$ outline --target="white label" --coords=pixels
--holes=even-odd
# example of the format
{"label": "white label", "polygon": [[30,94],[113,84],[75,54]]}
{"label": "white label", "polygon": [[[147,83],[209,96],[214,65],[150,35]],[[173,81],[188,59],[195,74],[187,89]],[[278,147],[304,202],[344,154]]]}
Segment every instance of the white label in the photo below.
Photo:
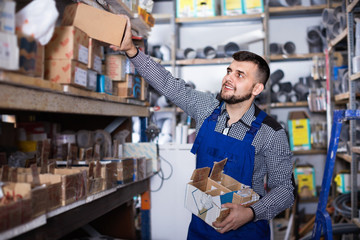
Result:
{"label": "white label", "polygon": [[88,71],[88,81],[87,88],[90,89],[94,90],[94,91],[96,90],[97,78],[97,73],[93,71]]}
{"label": "white label", "polygon": [[78,67],[75,67],[75,77],[74,82],[77,84],[81,85],[85,87],[87,86],[87,70],[82,69]]}
{"label": "white label", "polygon": [[100,57],[96,55],[95,54],[94,63],[94,67],[93,65],[94,70],[101,74],[102,72],[102,62]]}
{"label": "white label", "polygon": [[78,60],[79,61],[85,64],[88,64],[88,48],[87,48],[84,46],[80,44],[79,45]]}

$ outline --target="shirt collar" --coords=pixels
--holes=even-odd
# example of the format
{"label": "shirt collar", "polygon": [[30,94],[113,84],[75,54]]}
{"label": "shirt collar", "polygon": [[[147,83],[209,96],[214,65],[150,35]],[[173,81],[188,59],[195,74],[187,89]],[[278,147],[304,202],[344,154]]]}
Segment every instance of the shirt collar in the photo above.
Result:
{"label": "shirt collar", "polygon": [[[241,119],[244,123],[250,126],[254,118],[255,112],[255,106],[253,102],[250,107],[244,114]],[[229,117],[227,112],[226,109],[226,103],[224,103],[221,109],[221,114],[225,114],[224,113]]]}

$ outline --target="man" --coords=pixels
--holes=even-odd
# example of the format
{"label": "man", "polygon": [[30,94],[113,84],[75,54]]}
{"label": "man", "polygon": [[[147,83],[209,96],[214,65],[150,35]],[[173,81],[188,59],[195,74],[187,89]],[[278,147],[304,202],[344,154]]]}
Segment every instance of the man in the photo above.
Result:
{"label": "man", "polygon": [[[257,55],[250,52],[239,51],[233,55],[234,60],[228,67],[222,82],[220,98],[208,93],[200,92],[185,86],[185,81],[175,78],[159,64],[155,63],[150,57],[139,51],[132,42],[131,25],[128,18],[126,33],[120,48],[111,46],[115,50],[125,51],[127,55],[138,71],[148,83],[191,116],[196,122],[197,136],[191,151],[197,155],[196,168],[212,167],[214,161],[218,161],[228,158],[224,172],[244,184],[251,186],[262,198],[250,207],[245,207],[237,204],[227,203],[222,206],[230,209],[230,214],[220,223],[216,222],[212,223],[216,230],[194,215],[189,227],[188,239],[270,239],[270,233],[268,221],[293,204],[294,198],[293,193],[294,187],[291,179],[292,175],[292,156],[285,131],[278,123],[253,103],[255,97],[262,92],[270,73],[268,65],[264,59]],[[266,193],[264,189],[264,178],[267,174],[267,184],[270,191]]]}

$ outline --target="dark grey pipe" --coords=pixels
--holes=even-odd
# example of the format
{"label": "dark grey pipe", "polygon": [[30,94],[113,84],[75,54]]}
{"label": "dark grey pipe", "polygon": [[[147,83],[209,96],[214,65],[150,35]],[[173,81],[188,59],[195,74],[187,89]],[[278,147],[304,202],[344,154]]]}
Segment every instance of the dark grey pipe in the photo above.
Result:
{"label": "dark grey pipe", "polygon": [[235,52],[240,51],[240,49],[239,45],[233,42],[230,42],[226,44],[224,48],[225,54],[227,56],[232,56]]}
{"label": "dark grey pipe", "polygon": [[282,51],[283,47],[282,44],[276,43],[271,43],[269,48],[270,52],[270,54],[276,54],[276,55],[284,53]]}
{"label": "dark grey pipe", "polygon": [[284,74],[284,72],[280,69],[277,70],[270,74],[271,83],[274,84],[278,83],[282,78],[283,80]]}
{"label": "dark grey pipe", "polygon": [[214,48],[210,46],[208,46],[204,48],[200,48],[196,50],[196,57],[199,58],[208,59],[212,59],[216,57],[216,52]]}
{"label": "dark grey pipe", "polygon": [[322,20],[324,25],[330,25],[335,23],[336,21],[335,9],[327,8],[325,8],[322,13]]}
{"label": "dark grey pipe", "polygon": [[290,41],[286,42],[283,46],[283,52],[286,54],[294,54],[296,50],[296,47],[294,43]]}
{"label": "dark grey pipe", "polygon": [[290,93],[292,90],[292,86],[291,82],[286,82],[284,83],[280,83],[272,84],[271,88],[274,93],[284,92],[286,93]]}
{"label": "dark grey pipe", "polygon": [[322,34],[319,26],[312,26],[307,28],[307,40],[309,47],[309,52],[312,53],[318,52],[322,52],[323,44]]}

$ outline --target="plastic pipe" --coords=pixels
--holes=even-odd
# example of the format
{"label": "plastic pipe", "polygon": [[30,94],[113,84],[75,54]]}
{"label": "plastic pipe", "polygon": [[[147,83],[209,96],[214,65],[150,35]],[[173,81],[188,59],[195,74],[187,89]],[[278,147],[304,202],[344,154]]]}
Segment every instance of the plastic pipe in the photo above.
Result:
{"label": "plastic pipe", "polygon": [[360,56],[360,18],[355,18],[356,27],[355,32],[355,56]]}
{"label": "plastic pipe", "polygon": [[208,59],[212,59],[216,57],[216,52],[214,48],[210,46],[208,46],[204,48],[200,48],[196,50],[196,57],[199,58]]}
{"label": "plastic pipe", "polygon": [[240,49],[239,45],[233,42],[231,42],[227,43],[224,47],[224,51],[226,56],[231,56],[236,52],[240,51]]}
{"label": "plastic pipe", "polygon": [[270,75],[271,83],[274,84],[278,83],[284,76],[284,72],[280,69],[277,70]]}
{"label": "plastic pipe", "polygon": [[282,54],[283,45],[278,43],[271,43],[270,46],[270,54]]}
{"label": "plastic pipe", "polygon": [[324,25],[330,25],[335,23],[336,21],[335,9],[327,8],[325,8],[322,13],[322,20]]}
{"label": "plastic pipe", "polygon": [[283,46],[283,52],[287,54],[294,54],[296,50],[296,47],[294,43],[290,41],[286,42]]}
{"label": "plastic pipe", "polygon": [[307,28],[307,41],[309,45],[309,52],[311,53],[318,52],[322,52],[323,44],[323,39],[321,31],[319,26],[312,26]]}

